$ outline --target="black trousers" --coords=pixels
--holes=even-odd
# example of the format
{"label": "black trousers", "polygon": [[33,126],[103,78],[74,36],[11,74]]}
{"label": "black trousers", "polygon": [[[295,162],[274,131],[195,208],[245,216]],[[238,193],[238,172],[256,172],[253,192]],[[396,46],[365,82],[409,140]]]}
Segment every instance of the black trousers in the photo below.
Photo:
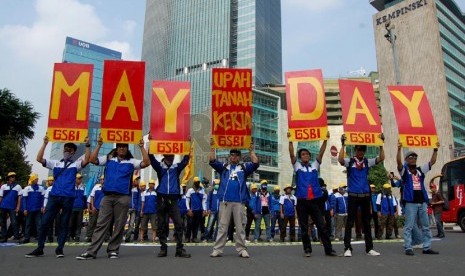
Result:
{"label": "black trousers", "polygon": [[298,219],[301,230],[301,235],[304,251],[308,252],[312,252],[311,241],[308,231],[309,226],[308,221],[309,215],[316,226],[322,243],[326,254],[331,253],[332,247],[328,230],[325,226],[323,218],[323,214],[321,213],[319,201],[318,199],[311,200],[301,199],[297,199],[297,211]]}
{"label": "black trousers", "polygon": [[373,249],[373,241],[372,237],[370,221],[371,217],[370,210],[371,212],[371,196],[359,197],[348,195],[348,215],[346,224],[345,229],[344,242],[345,250],[349,249],[352,250],[351,243],[352,233],[352,229],[357,215],[357,211],[360,206],[364,235],[366,251],[367,253]]}
{"label": "black trousers", "polygon": [[183,227],[179,208],[178,204],[178,200],[173,197],[158,194],[157,199],[157,208],[158,230],[158,235],[161,246],[161,250],[167,250],[167,237],[168,231],[166,230],[169,222],[169,216],[172,220],[174,225],[174,237],[176,241],[176,251],[183,249],[182,237],[183,239]]}

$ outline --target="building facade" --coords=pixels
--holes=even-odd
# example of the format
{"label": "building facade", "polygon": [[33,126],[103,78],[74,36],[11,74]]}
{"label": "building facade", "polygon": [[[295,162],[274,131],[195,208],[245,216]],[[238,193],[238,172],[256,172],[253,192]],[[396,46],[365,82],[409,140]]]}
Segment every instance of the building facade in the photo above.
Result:
{"label": "building facade", "polygon": [[[100,132],[101,112],[102,91],[103,79],[103,66],[104,60],[120,60],[122,56],[121,52],[116,51],[74,38],[66,37],[65,48],[64,47],[62,63],[76,63],[93,64],[94,66],[89,116],[89,131],[88,133],[92,148],[95,146]],[[63,143],[52,143],[50,158],[60,160],[63,156]],[[88,166],[81,172],[86,182],[89,177],[102,173],[101,167],[95,166]],[[103,144],[99,154],[105,154],[109,152],[113,149],[113,144]],[[81,156],[85,151],[84,144],[77,144],[78,148],[76,156]]]}
{"label": "building facade", "polygon": [[[210,0],[196,1],[174,0],[147,0],[142,51],[142,60],[146,62],[146,82],[145,99],[151,99],[152,80],[187,81],[191,82],[191,136],[195,144],[195,173],[210,178],[212,169],[207,165],[210,149],[209,143],[211,128],[212,68],[252,68],[253,86],[258,87],[268,84],[282,84],[281,15],[281,0]],[[274,182],[278,181],[278,174],[274,168],[278,164],[276,149],[278,142],[277,130],[279,101],[275,97],[254,90],[253,139],[262,164],[262,168],[269,168],[261,174]],[[149,131],[150,105],[144,105],[144,132]],[[219,158],[224,157],[225,151],[218,151]]]}
{"label": "building facade", "polygon": [[[393,1],[371,0],[371,4],[379,11],[373,17],[377,58],[380,77],[380,94],[382,111],[383,115],[382,120],[384,132],[386,136],[386,168],[391,171],[396,171],[396,151],[398,135],[394,113],[387,86],[398,83],[402,85],[423,85],[430,103],[440,143],[437,165],[433,166],[433,175],[439,173],[443,164],[453,158],[454,154],[465,147],[465,16],[453,0],[415,0]],[[419,163],[423,163],[428,161],[432,153],[432,149],[417,149],[419,154]]]}

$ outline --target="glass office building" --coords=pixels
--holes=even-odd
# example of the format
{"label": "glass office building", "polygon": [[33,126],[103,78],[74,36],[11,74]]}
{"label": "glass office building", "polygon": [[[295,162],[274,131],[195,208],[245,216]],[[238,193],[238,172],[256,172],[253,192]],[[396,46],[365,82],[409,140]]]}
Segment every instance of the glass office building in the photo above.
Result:
{"label": "glass office building", "polygon": [[[91,97],[89,115],[89,138],[93,149],[95,146],[100,132],[101,112],[102,89],[103,81],[103,68],[104,60],[121,60],[122,54],[119,52],[90,43],[70,37],[66,37],[65,48],[63,54],[63,63],[76,63],[93,64],[94,66]],[[84,177],[84,183],[90,177],[102,173],[102,167],[94,166],[87,166],[81,173]],[[51,154],[50,158],[60,160],[63,156],[63,143],[52,143]],[[103,144],[99,154],[105,154],[109,152],[114,148],[113,144]],[[84,144],[78,144],[78,149],[75,157],[83,155],[85,150]]]}
{"label": "glass office building", "polygon": [[[146,61],[147,67],[147,73],[146,98],[150,98],[151,80],[190,81],[192,90],[191,99],[191,112],[196,115],[211,108],[211,70],[215,67],[242,68],[253,68],[253,84],[258,87],[270,83],[282,83],[281,22],[280,0],[259,1],[255,0],[211,0],[195,1],[173,0],[147,0],[142,55],[142,60]],[[147,105],[144,113],[146,117],[145,122],[149,122],[150,106]]]}

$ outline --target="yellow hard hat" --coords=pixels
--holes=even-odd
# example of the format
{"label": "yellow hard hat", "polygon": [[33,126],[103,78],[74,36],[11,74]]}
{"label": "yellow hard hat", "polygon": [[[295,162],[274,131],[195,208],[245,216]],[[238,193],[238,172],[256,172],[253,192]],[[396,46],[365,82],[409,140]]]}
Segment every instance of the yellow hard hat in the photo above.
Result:
{"label": "yellow hard hat", "polygon": [[273,189],[275,191],[280,191],[280,189],[279,185],[275,185]]}
{"label": "yellow hard hat", "polygon": [[154,179],[150,179],[149,182],[149,184],[155,184],[155,180]]}
{"label": "yellow hard hat", "polygon": [[267,180],[261,180],[260,184],[268,184]]}
{"label": "yellow hard hat", "polygon": [[54,181],[54,177],[52,176],[48,176],[47,181]]}
{"label": "yellow hard hat", "polygon": [[146,186],[146,182],[142,180],[139,182],[139,186]]}
{"label": "yellow hard hat", "polygon": [[187,184],[186,183],[182,183],[181,186],[183,187],[187,187]]}
{"label": "yellow hard hat", "polygon": [[16,176],[16,173],[14,172],[9,172],[7,175],[7,177],[14,176]]}
{"label": "yellow hard hat", "polygon": [[220,182],[220,180],[218,179],[214,179],[214,184],[219,184]]}
{"label": "yellow hard hat", "polygon": [[339,188],[342,188],[347,187],[347,184],[345,183],[341,183],[339,186]]}
{"label": "yellow hard hat", "polygon": [[370,188],[375,188],[377,187],[373,184],[370,184]]}
{"label": "yellow hard hat", "polygon": [[387,183],[383,185],[383,189],[389,189],[393,187],[388,183]]}
{"label": "yellow hard hat", "polygon": [[193,182],[200,182],[200,178],[196,176],[196,177],[193,178]]}
{"label": "yellow hard hat", "polygon": [[133,175],[133,181],[139,179],[140,179],[140,175]]}
{"label": "yellow hard hat", "polygon": [[252,185],[251,183],[250,189],[252,190],[253,189],[257,189],[257,185],[253,183]]}
{"label": "yellow hard hat", "polygon": [[76,176],[76,178],[82,178],[82,175],[79,173],[77,173]]}
{"label": "yellow hard hat", "polygon": [[104,180],[105,176],[104,178],[104,175],[101,175],[99,179],[102,180]]}
{"label": "yellow hard hat", "polygon": [[334,184],[333,186],[332,184],[332,190],[338,190],[339,189],[339,185],[338,184]]}
{"label": "yellow hard hat", "polygon": [[36,180],[38,179],[38,174],[34,173],[32,173],[29,178],[29,183],[31,183]]}
{"label": "yellow hard hat", "polygon": [[286,184],[283,190],[285,190],[291,188],[292,190],[292,188],[291,184]]}

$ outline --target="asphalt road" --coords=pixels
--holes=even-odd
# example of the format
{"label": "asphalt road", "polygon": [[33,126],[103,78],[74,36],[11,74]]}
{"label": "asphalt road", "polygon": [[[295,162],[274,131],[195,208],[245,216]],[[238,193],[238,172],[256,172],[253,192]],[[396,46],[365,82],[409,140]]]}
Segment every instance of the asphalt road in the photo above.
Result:
{"label": "asphalt road", "polygon": [[[106,253],[104,244],[96,260],[76,260],[75,256],[85,252],[85,244],[66,244],[64,252],[66,257],[62,259],[56,259],[54,254],[55,244],[47,245],[45,249],[45,257],[27,258],[23,256],[34,249],[34,245],[8,246],[4,243],[0,248],[0,275],[10,276],[17,275],[41,275],[52,276],[56,275],[67,276],[78,275],[95,276],[114,275],[213,275],[217,276],[234,275],[244,276],[259,275],[353,275],[431,275],[442,276],[465,275],[464,269],[465,251],[465,233],[458,231],[446,231],[446,239],[434,239],[432,248],[439,251],[441,255],[423,255],[421,249],[415,249],[415,256],[404,256],[403,240],[392,240],[388,242],[375,241],[375,249],[382,254],[378,257],[365,256],[364,243],[355,242],[353,246],[353,257],[325,257],[321,244],[313,244],[313,255],[309,258],[304,257],[301,243],[290,244],[270,243],[248,244],[248,251],[252,258],[246,259],[238,257],[233,246],[229,245],[225,250],[225,254],[220,258],[209,258],[212,248],[212,244],[203,243],[196,245],[186,245],[186,250],[193,255],[191,259],[180,259],[174,257],[175,250],[174,245],[169,245],[168,258],[157,258],[158,246],[151,244],[138,245],[130,244],[121,246],[119,259],[108,259]],[[334,248],[338,253],[342,253],[343,249],[341,242],[334,242]]]}

